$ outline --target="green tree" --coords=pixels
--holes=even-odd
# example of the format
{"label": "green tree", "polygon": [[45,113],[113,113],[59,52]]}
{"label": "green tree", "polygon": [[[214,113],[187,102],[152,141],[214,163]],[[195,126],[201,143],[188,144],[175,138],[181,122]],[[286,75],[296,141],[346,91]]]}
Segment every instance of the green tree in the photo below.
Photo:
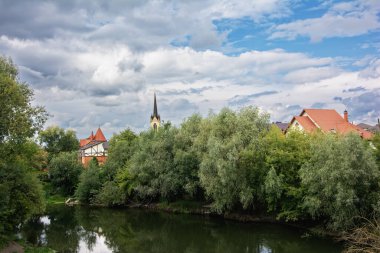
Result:
{"label": "green tree", "polygon": [[45,205],[43,196],[44,196],[41,184],[30,170],[30,162],[27,160],[20,157],[7,158],[6,160],[2,159],[0,162],[0,234],[11,230],[24,221],[37,214],[43,212]]}
{"label": "green tree", "polygon": [[52,157],[62,152],[66,152],[77,151],[79,148],[79,142],[74,131],[72,130],[65,130],[57,126],[50,126],[44,130],[39,133],[39,138],[40,142],[48,153],[49,155],[49,162]]}
{"label": "green tree", "polygon": [[201,130],[200,126],[202,121],[202,117],[198,114],[194,114],[183,122],[180,127],[179,130],[175,136],[174,143],[174,156],[173,160],[174,172],[179,176],[180,184],[183,188],[180,190],[182,194],[186,194],[190,197],[201,199],[203,198],[203,191],[200,185],[199,176],[199,168],[201,160],[199,154],[195,148],[194,143]]}
{"label": "green tree", "polygon": [[125,181],[123,185],[130,185],[132,180],[134,186],[134,190],[139,198],[143,200],[152,200],[161,198],[165,200],[170,200],[174,198],[178,195],[181,188],[179,177],[174,171],[173,158],[174,137],[178,130],[170,125],[170,123],[166,123],[156,131],[151,130],[140,135],[135,152],[130,161],[126,169],[121,174],[121,178]]}
{"label": "green tree", "polygon": [[361,215],[366,217],[377,208],[380,202],[380,190],[379,186],[380,174],[379,169],[376,165],[371,148],[357,135],[351,134],[343,137],[339,136],[327,135],[325,138],[316,140],[312,146],[313,152],[309,161],[304,164],[300,171],[302,183],[306,191],[304,201],[304,205],[308,213],[315,218],[323,218],[328,221],[328,225],[331,229],[338,230],[346,229],[355,223],[355,218]]}
{"label": "green tree", "polygon": [[43,107],[37,106],[31,106],[31,102],[33,98],[33,91],[24,83],[20,83],[18,80],[18,70],[11,60],[0,56],[0,143],[11,142],[22,143],[27,138],[33,137],[36,132],[40,130],[47,118],[47,114]]}
{"label": "green tree", "polygon": [[277,213],[279,219],[291,220],[295,221],[304,216],[304,212],[302,204],[303,194],[303,190],[301,186],[301,180],[299,175],[299,171],[304,163],[309,160],[311,154],[310,151],[311,140],[314,138],[318,139],[323,137],[318,134],[312,135],[307,134],[297,131],[292,131],[285,136],[278,127],[272,126],[270,130],[264,138],[265,144],[265,167],[268,172],[265,183],[265,195],[268,206],[268,210]]}
{"label": "green tree", "polygon": [[0,151],[1,155],[0,162],[0,233],[5,233],[32,216],[43,211],[44,207],[43,197],[41,185],[31,172],[31,168],[38,167],[36,156],[39,150],[37,146],[29,140],[36,132],[40,130],[47,117],[46,111],[41,107],[30,105],[34,95],[32,91],[25,83],[19,83],[17,69],[11,60],[0,56]]}
{"label": "green tree", "polygon": [[70,195],[74,194],[76,188],[79,181],[79,177],[83,169],[82,165],[79,160],[77,152],[62,152],[50,160],[49,173],[52,185],[54,186],[57,191],[62,193],[66,195]]}
{"label": "green tree", "polygon": [[[269,127],[269,116],[265,114],[260,114],[258,108],[248,107],[236,112],[224,107],[218,115],[211,115],[202,126],[201,132],[205,133],[200,136],[201,140],[196,144],[204,154],[201,161],[199,174],[201,185],[205,190],[207,195],[213,202],[213,207],[219,212],[231,210],[239,204],[246,209],[253,206],[254,202],[263,198],[262,190],[265,173],[263,163],[262,137]],[[205,134],[209,138],[204,138]]]}
{"label": "green tree", "polygon": [[128,162],[135,151],[135,144],[137,137],[135,133],[129,129],[127,129],[117,134],[113,135],[109,142],[108,157],[106,162],[104,166],[104,170],[108,179],[106,180],[115,180],[116,175],[121,169],[125,168]]}
{"label": "green tree", "polygon": [[78,186],[75,193],[76,196],[81,203],[96,203],[95,199],[102,185],[100,174],[100,169],[98,165],[95,161],[90,161],[88,168],[84,169],[81,174],[79,180]]}

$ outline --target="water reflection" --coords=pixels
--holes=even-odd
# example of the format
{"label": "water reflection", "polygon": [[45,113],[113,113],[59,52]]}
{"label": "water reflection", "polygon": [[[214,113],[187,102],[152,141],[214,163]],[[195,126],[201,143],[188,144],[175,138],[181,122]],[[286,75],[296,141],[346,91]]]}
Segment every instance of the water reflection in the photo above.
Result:
{"label": "water reflection", "polygon": [[256,253],[317,252],[340,252],[341,248],[330,240],[315,238],[301,239],[302,232],[292,228],[277,225],[265,224],[245,224],[225,221],[220,219],[186,215],[178,215],[140,210],[93,209],[82,207],[50,206],[47,215],[32,221],[23,227],[22,236],[35,245],[46,245],[59,252],[155,252],[159,253],[182,252],[190,253],[203,252],[252,252]]}

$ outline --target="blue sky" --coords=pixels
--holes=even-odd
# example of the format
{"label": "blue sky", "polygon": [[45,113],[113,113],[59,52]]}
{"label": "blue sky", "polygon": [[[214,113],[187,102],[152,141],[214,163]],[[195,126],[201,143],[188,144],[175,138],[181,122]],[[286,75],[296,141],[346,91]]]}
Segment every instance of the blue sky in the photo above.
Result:
{"label": "blue sky", "polygon": [[108,138],[113,134],[128,127],[136,131],[148,129],[153,100],[153,92],[157,93],[159,112],[164,120],[179,124],[194,112],[206,115],[211,110],[216,112],[225,106],[235,109],[251,105],[258,106],[262,111],[269,112],[273,121],[289,121],[293,115],[299,114],[303,108],[332,108],[341,113],[347,108],[350,120],[356,123],[364,122],[374,124],[380,116],[380,0],[333,1],[267,0],[243,1],[239,0],[149,1],[89,1],[83,0],[61,1],[19,1],[1,0],[0,5],[0,53],[13,59],[19,67],[21,80],[31,85],[35,92],[35,103],[45,106],[52,116],[46,124],[75,129],[80,137],[84,137],[100,125]]}

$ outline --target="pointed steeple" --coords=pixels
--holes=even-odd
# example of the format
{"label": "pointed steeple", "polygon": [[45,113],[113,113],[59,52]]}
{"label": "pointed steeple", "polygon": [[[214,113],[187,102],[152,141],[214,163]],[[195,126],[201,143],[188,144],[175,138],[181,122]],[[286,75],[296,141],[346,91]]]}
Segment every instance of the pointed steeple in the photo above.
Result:
{"label": "pointed steeple", "polygon": [[153,116],[158,118],[157,101],[156,103],[156,95],[154,92],[154,103]]}
{"label": "pointed steeple", "polygon": [[156,119],[160,120],[160,115],[158,114],[157,103],[156,99],[156,95],[154,92],[154,103],[153,114],[151,116],[151,120],[154,118],[158,118]]}
{"label": "pointed steeple", "polygon": [[154,101],[153,114],[151,116],[150,124],[153,129],[157,130],[157,129],[160,125],[161,121],[160,119],[160,115],[158,113],[156,97],[156,95],[154,92]]}

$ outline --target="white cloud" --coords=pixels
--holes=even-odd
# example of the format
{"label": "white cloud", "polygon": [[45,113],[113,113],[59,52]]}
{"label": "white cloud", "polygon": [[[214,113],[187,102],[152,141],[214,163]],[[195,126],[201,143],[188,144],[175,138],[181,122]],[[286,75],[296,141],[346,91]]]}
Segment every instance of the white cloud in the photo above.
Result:
{"label": "white cloud", "polygon": [[[274,120],[286,120],[301,109],[319,102],[342,111],[346,107],[341,101],[363,102],[363,98],[350,100],[351,96],[360,96],[377,88],[379,84],[379,59],[373,56],[356,63],[363,70],[352,72],[340,68],[341,58],[311,56],[305,53],[288,52],[282,49],[265,50],[249,50],[238,55],[225,55],[220,47],[225,41],[229,31],[218,31],[213,22],[224,18],[231,19],[246,17],[258,23],[290,15],[289,1],[269,0],[243,1],[139,1],[121,1],[110,4],[106,1],[83,1],[47,2],[43,4],[31,1],[26,5],[29,9],[27,22],[19,13],[24,7],[17,4],[4,7],[0,1],[0,51],[9,55],[20,68],[21,78],[31,84],[35,91],[36,103],[44,105],[53,116],[48,123],[73,128],[83,137],[100,125],[108,136],[129,126],[134,130],[148,129],[152,105],[153,91],[158,93],[159,112],[164,120],[179,123],[193,112],[208,113],[209,109],[217,110],[235,101],[236,106],[256,105],[270,112]],[[334,18],[341,17],[344,23],[348,18],[354,20],[372,16],[373,12],[363,8],[368,5],[376,6],[376,2],[361,4],[333,4],[327,14]],[[342,92],[357,87],[364,87],[363,91],[352,93]],[[184,47],[174,47],[169,44],[175,40],[182,43]],[[40,15],[41,10],[50,10],[49,16]],[[60,23],[58,17],[73,12]],[[321,31],[314,38],[325,38],[325,34]],[[48,27],[43,33],[35,31]],[[339,35],[347,32],[334,31]],[[342,100],[333,100],[338,95]],[[3,17],[6,11],[9,19]],[[49,19],[55,22],[49,26]],[[52,18],[56,13],[58,18]],[[375,110],[371,115],[377,115]]]}
{"label": "white cloud", "polygon": [[296,39],[299,36],[309,37],[312,42],[319,42],[325,38],[338,37],[350,37],[365,34],[371,31],[376,31],[380,29],[380,22],[378,16],[380,9],[380,1],[363,1],[357,1],[338,3],[334,5],[321,17],[293,21],[293,22],[283,24],[275,25],[269,38],[272,39],[278,39],[282,38],[292,40]]}

